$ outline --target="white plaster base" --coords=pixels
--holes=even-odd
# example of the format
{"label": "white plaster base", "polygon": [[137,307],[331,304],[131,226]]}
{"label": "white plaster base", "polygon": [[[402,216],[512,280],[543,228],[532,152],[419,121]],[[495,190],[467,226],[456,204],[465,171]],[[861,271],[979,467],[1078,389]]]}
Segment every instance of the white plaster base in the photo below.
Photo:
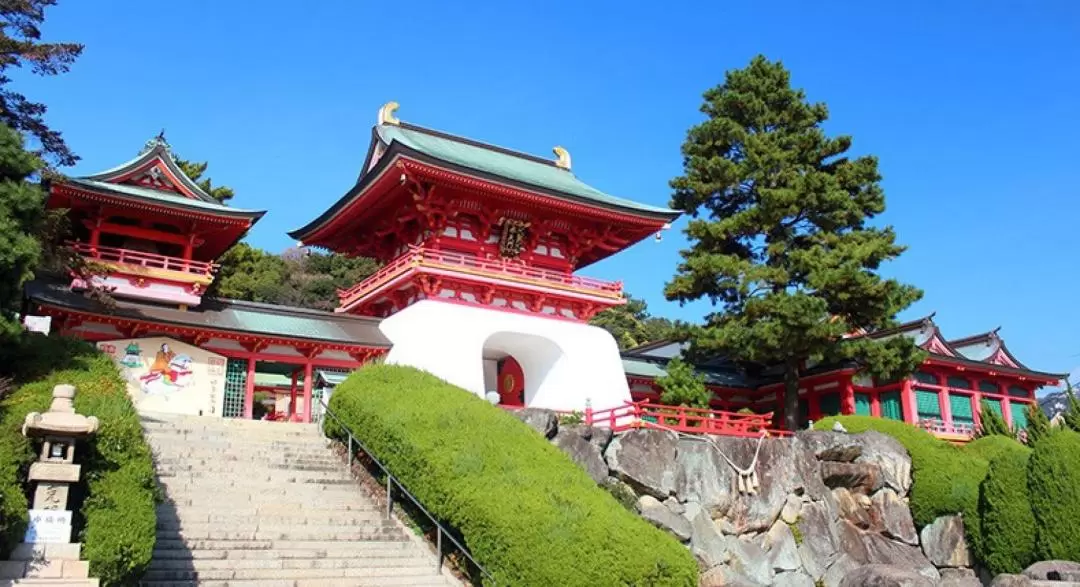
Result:
{"label": "white plaster base", "polygon": [[485,392],[484,355],[510,355],[516,359],[524,371],[526,407],[584,411],[588,398],[594,411],[619,406],[632,400],[615,340],[607,331],[586,324],[424,299],[382,321],[380,328],[393,344],[386,360],[390,363],[418,367],[482,397]]}

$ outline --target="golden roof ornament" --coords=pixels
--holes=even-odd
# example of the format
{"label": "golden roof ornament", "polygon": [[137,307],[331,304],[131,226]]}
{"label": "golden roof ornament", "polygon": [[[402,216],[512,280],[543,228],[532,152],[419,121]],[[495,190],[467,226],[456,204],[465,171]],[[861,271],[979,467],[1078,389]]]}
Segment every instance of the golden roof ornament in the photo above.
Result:
{"label": "golden roof ornament", "polygon": [[382,125],[386,124],[393,125],[398,125],[401,121],[393,115],[399,109],[399,104],[393,100],[383,105],[378,112],[378,125]]}
{"label": "golden roof ornament", "polygon": [[556,146],[552,149],[557,158],[555,165],[558,167],[569,171],[571,168],[571,157],[569,152],[564,148],[560,146]]}

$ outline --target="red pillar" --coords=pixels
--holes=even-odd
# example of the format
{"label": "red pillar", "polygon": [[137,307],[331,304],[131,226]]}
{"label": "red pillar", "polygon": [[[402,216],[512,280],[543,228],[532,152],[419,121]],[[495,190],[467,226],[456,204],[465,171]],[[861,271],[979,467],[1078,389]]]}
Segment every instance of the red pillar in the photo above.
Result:
{"label": "red pillar", "polygon": [[296,409],[297,391],[297,386],[298,370],[294,369],[291,377],[290,400],[288,412],[288,420],[293,421],[296,417],[297,413]]}
{"label": "red pillar", "polygon": [[312,385],[313,381],[312,364],[309,360],[304,366],[304,386],[303,390],[304,394],[304,421],[308,423],[312,422]]}
{"label": "red pillar", "polygon": [[969,378],[970,384],[973,390],[973,393],[971,397],[973,421],[975,427],[978,429],[980,422],[980,416],[982,405],[981,393],[979,387],[979,381],[974,378]]}
{"label": "red pillar", "polygon": [[870,394],[871,406],[871,416],[878,418],[882,417],[880,400],[878,392],[874,392]]}
{"label": "red pillar", "polygon": [[901,391],[901,398],[903,415],[906,422],[913,425],[917,425],[917,407],[915,399],[915,395],[911,378],[903,380]]}
{"label": "red pillar", "polygon": [[951,426],[952,422],[951,407],[951,402],[950,395],[947,388],[944,390],[939,391],[939,405],[941,409],[941,418],[943,423]]}
{"label": "red pillar", "polygon": [[841,396],[840,411],[842,415],[853,415],[856,411],[853,380],[853,375],[850,375],[841,382],[842,387]]}
{"label": "red pillar", "polygon": [[248,366],[245,391],[244,408],[244,417],[247,419],[253,419],[253,413],[254,392],[255,384],[255,359],[252,357],[248,359]]}

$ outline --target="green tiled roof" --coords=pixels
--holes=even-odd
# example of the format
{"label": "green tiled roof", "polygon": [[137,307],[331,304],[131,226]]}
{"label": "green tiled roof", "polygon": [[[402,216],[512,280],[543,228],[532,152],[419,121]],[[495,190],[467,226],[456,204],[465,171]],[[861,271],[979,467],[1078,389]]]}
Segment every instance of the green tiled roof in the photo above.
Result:
{"label": "green tiled roof", "polygon": [[174,308],[117,299],[112,311],[99,303],[69,289],[66,284],[41,280],[26,284],[26,296],[37,302],[75,310],[168,324],[198,327],[221,331],[245,333],[284,338],[381,347],[389,347],[391,342],[380,332],[378,319],[276,305],[230,300],[206,300],[198,307],[184,311]]}
{"label": "green tiled roof", "polygon": [[67,178],[62,182],[94,190],[108,192],[122,196],[145,200],[166,205],[236,216],[251,217],[263,216],[264,212],[233,208],[216,201],[212,202],[193,199],[174,193],[131,185],[110,183],[102,181],[79,178]]}
{"label": "green tiled roof", "polygon": [[598,190],[581,181],[570,171],[556,166],[554,162],[488,145],[406,125],[384,125],[375,127],[379,137],[387,146],[394,142],[429,156],[452,164],[525,184],[603,206],[659,216],[676,217],[679,213],[666,208],[650,206],[612,196]]}
{"label": "green tiled roof", "polygon": [[[622,362],[625,373],[629,376],[645,377],[654,379],[668,374],[661,363],[630,357],[623,355]],[[747,380],[741,374],[724,371],[704,369],[698,369],[698,373],[704,376],[706,384],[729,387],[749,387]]]}
{"label": "green tiled roof", "polygon": [[335,387],[343,382],[351,373],[346,372],[323,370],[316,370],[317,376],[323,380],[327,384]]}

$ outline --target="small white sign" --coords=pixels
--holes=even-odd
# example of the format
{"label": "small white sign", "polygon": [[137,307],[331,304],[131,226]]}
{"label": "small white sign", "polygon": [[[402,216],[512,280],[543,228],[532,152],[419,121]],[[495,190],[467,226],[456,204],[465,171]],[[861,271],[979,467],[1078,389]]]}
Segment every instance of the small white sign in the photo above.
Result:
{"label": "small white sign", "polygon": [[23,541],[27,543],[69,543],[71,538],[72,511],[66,510],[42,510],[30,509],[29,514],[29,523]]}
{"label": "small white sign", "polygon": [[24,325],[28,331],[46,334],[50,334],[52,316],[46,316],[26,315],[24,318]]}

